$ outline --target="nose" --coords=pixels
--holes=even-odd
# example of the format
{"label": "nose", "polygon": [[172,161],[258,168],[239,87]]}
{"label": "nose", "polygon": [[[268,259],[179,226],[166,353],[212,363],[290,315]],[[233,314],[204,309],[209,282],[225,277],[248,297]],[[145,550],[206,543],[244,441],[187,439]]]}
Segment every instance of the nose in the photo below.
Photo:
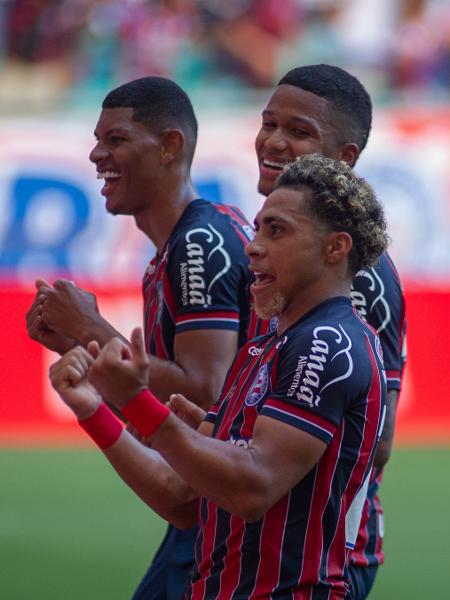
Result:
{"label": "nose", "polygon": [[265,147],[270,150],[272,149],[279,152],[285,149],[287,145],[286,139],[281,128],[276,128],[267,136],[264,142]]}
{"label": "nose", "polygon": [[97,141],[94,147],[91,151],[89,155],[89,160],[94,163],[97,163],[108,156],[108,152],[105,148],[101,143],[100,141]]}
{"label": "nose", "polygon": [[265,255],[266,251],[264,246],[261,241],[257,232],[252,241],[248,243],[246,247],[245,246],[245,251],[246,255],[250,258],[260,258]]}

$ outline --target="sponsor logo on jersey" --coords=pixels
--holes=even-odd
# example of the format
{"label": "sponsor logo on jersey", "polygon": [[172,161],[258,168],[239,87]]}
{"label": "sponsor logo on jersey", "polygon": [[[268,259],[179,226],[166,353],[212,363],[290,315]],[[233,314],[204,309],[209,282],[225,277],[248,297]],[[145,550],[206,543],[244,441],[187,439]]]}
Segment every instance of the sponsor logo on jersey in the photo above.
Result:
{"label": "sponsor logo on jersey", "polygon": [[304,356],[299,356],[296,369],[293,378],[290,388],[288,389],[287,396],[292,397],[295,393],[298,387],[302,373],[304,368],[307,363],[308,357]]}
{"label": "sponsor logo on jersey", "polygon": [[[311,407],[317,407],[321,399],[321,395],[324,390],[340,381],[349,378],[353,371],[353,361],[350,352],[352,345],[351,339],[340,324],[338,328],[330,326],[320,326],[315,328],[313,332],[313,339],[310,351],[300,379],[300,384],[296,395],[298,400],[306,403]],[[341,357],[342,367],[342,373],[335,377],[331,381],[324,380],[323,375],[327,362],[333,363],[339,357]],[[331,335],[332,339],[327,341]]]}
{"label": "sponsor logo on jersey", "polygon": [[355,290],[353,284],[351,294],[351,301],[353,306],[363,320],[367,322],[370,314],[377,317],[376,323],[373,317],[370,319],[370,323],[376,330],[379,333],[384,330],[391,320],[391,311],[388,303],[385,297],[385,287],[375,268],[367,270],[361,270],[355,275],[354,282],[358,279],[357,287],[367,288],[365,293],[359,289]]}
{"label": "sponsor logo on jersey", "polygon": [[248,348],[248,353],[252,356],[257,356],[261,354],[263,350],[262,349],[255,346],[252,346]]}
{"label": "sponsor logo on jersey", "polygon": [[[231,259],[224,247],[224,239],[221,233],[210,224],[206,226],[193,229],[185,234],[187,262],[180,262],[181,298],[183,306],[191,305],[207,307],[212,304],[211,291],[212,287],[227,273],[231,266]],[[211,276],[211,269],[208,264],[214,259],[215,271]],[[206,269],[207,265],[209,274],[206,280]]]}
{"label": "sponsor logo on jersey", "polygon": [[262,398],[263,398],[267,391],[269,382],[268,366],[269,365],[265,364],[260,367],[256,376],[249,390],[245,399],[245,404],[248,406],[254,406],[259,403]]}
{"label": "sponsor logo on jersey", "polygon": [[237,438],[232,435],[231,435],[230,439],[226,441],[238,447],[247,448],[251,446],[252,442],[252,438],[247,439],[243,438]]}

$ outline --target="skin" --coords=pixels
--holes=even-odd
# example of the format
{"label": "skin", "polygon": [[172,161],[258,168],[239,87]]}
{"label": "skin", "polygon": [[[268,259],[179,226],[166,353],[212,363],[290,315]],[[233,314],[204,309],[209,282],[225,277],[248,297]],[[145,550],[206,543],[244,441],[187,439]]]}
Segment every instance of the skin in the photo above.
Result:
{"label": "skin", "polygon": [[[257,521],[298,482],[304,477],[319,460],[326,448],[324,442],[294,427],[264,416],[257,417],[251,444],[246,448],[211,438],[212,424],[202,423],[197,431],[192,428],[199,416],[196,410],[191,410],[183,396],[173,395],[170,402],[181,417],[171,413],[146,441],[152,448],[147,448],[125,430],[111,447],[104,451],[106,457],[122,478],[144,501],[163,517],[178,527],[190,527],[197,521],[198,496],[207,497],[224,509],[250,522]],[[256,303],[261,308],[279,292],[285,297],[285,307],[281,315],[279,333],[319,302],[345,292],[349,295],[351,283],[346,274],[352,238],[345,233],[329,232],[307,215],[304,209],[305,198],[310,192],[306,188],[296,191],[284,189],[277,190],[266,201],[257,218],[257,234],[247,248],[251,269],[256,272],[270,272],[274,278],[263,284],[256,284]],[[85,418],[96,410],[100,394],[120,410],[145,386],[148,378],[149,358],[146,354],[140,328],[132,333],[131,346],[127,346],[117,337],[101,348],[96,342],[72,349],[51,367],[50,375],[53,386],[79,419]],[[321,264],[320,269],[314,265],[318,260]],[[316,262],[308,261],[313,256]]]}
{"label": "skin", "polygon": [[[89,156],[101,178],[107,173],[102,193],[106,200],[105,207],[111,214],[132,216],[137,227],[150,238],[160,253],[186,207],[197,195],[190,178],[190,160],[193,142],[180,130],[174,128],[155,133],[141,123],[133,120],[133,110],[129,108],[102,109],[95,131],[96,143]],[[165,402],[174,391],[188,395],[192,400],[205,408],[209,407],[218,396],[228,368],[237,350],[238,337],[237,332],[221,330],[198,330],[176,334],[174,341],[174,361],[165,361],[149,356],[148,384],[159,399]],[[36,297],[26,316],[26,320],[29,336],[48,348],[61,354],[77,344],[85,346],[94,338],[101,347],[114,337],[120,337],[125,344],[129,342],[99,314],[95,296],[66,280],[58,280],[53,284],[38,278]]]}
{"label": "skin", "polygon": [[[281,172],[283,165],[304,154],[319,153],[327,157],[345,161],[352,166],[356,163],[360,151],[356,143],[340,141],[341,136],[335,125],[335,116],[331,110],[329,101],[310,92],[291,85],[283,84],[276,88],[262,114],[262,124],[255,141],[255,147],[259,169],[258,191],[266,197],[273,191],[276,179]],[[378,445],[374,462],[375,467],[383,467],[389,459],[392,447],[398,398],[398,390],[389,390],[387,396],[387,406],[385,422],[382,436]],[[268,166],[268,162],[277,167]]]}

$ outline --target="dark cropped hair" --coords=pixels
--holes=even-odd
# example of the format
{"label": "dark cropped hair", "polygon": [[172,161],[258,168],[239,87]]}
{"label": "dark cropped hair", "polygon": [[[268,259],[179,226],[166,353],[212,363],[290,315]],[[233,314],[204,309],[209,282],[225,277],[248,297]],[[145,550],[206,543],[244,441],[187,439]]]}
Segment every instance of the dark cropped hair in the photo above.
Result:
{"label": "dark cropped hair", "polygon": [[306,210],[311,217],[324,224],[332,231],[346,231],[352,238],[353,246],[349,256],[349,268],[352,275],[362,269],[367,268],[376,263],[387,246],[389,241],[386,230],[386,223],[383,209],[370,185],[362,178],[357,176],[347,163],[324,157],[318,154],[302,156],[285,166],[276,183],[276,189],[285,187],[299,189],[306,187],[312,191],[311,198],[306,203]]}
{"label": "dark cropped hair", "polygon": [[351,142],[357,144],[360,152],[365,148],[370,133],[372,118],[372,103],[369,94],[358,79],[346,71],[338,67],[324,64],[297,67],[291,70],[279,80],[278,85],[286,84],[298,87],[326,99],[329,103],[336,125],[336,132],[339,136],[341,144]]}
{"label": "dark cropped hair", "polygon": [[165,129],[178,128],[185,134],[186,140],[187,154],[191,162],[194,153],[197,137],[198,126],[193,107],[188,95],[172,80],[165,78],[153,76],[149,76],[128,82],[114,89],[107,94],[102,104],[102,109],[115,108],[133,108],[133,120],[144,124],[152,131],[158,133]]}

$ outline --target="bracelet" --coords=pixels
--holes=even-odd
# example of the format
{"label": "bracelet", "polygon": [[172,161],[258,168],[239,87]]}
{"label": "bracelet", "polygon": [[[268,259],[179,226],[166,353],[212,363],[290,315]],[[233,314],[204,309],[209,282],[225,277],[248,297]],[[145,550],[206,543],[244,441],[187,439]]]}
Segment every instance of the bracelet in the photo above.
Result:
{"label": "bracelet", "polygon": [[77,420],[82,429],[87,433],[100,449],[105,450],[114,444],[120,436],[123,428],[121,423],[114,415],[107,405],[103,402],[101,402],[94,413],[90,416],[82,420]]}
{"label": "bracelet", "polygon": [[147,388],[139,393],[122,409],[122,413],[127,420],[145,437],[149,437],[156,431],[169,415],[171,411],[154,396]]}

